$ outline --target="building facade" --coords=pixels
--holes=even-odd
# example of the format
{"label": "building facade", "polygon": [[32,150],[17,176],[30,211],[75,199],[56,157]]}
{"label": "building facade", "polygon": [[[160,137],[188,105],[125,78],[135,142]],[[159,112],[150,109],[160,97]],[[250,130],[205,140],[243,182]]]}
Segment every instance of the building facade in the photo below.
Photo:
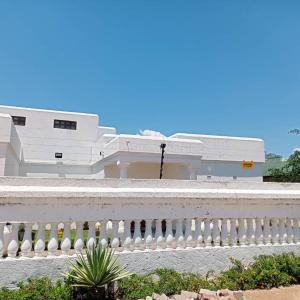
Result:
{"label": "building facade", "polygon": [[165,144],[163,171],[163,179],[242,181],[262,181],[263,165],[265,160],[264,143],[262,139],[180,133],[167,137],[157,134],[138,135],[116,134],[116,128],[99,126],[99,116],[94,114],[75,113],[16,107],[0,106],[0,176],[51,177],[84,178],[119,178],[156,179],[160,177],[161,158],[162,150],[160,145]]}

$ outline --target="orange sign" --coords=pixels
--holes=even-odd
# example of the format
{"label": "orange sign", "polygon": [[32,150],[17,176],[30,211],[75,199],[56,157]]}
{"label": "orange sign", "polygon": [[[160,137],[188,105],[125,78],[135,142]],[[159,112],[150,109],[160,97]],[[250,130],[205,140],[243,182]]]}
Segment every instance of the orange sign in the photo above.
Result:
{"label": "orange sign", "polygon": [[242,168],[245,169],[250,169],[254,167],[254,162],[252,161],[244,161],[246,160],[242,161]]}

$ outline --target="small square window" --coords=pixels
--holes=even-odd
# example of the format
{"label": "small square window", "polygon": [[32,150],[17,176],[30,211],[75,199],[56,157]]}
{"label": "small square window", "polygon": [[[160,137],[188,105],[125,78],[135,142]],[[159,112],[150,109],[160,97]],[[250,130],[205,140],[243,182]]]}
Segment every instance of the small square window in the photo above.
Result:
{"label": "small square window", "polygon": [[26,121],[26,117],[18,116],[12,116],[12,118],[14,125],[21,126],[25,126]]}
{"label": "small square window", "polygon": [[208,175],[207,178],[209,180],[211,180],[212,176],[210,175]]}
{"label": "small square window", "polygon": [[61,153],[56,152],[55,154],[55,158],[62,158],[63,156],[63,154]]}
{"label": "small square window", "polygon": [[233,176],[233,180],[237,180],[237,176]]}

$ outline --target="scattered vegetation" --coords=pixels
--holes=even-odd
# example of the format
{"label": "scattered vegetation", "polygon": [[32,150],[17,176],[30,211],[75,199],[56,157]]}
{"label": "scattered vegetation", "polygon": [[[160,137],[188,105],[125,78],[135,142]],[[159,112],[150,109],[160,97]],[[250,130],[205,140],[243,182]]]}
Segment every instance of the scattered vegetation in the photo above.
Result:
{"label": "scattered vegetation", "polygon": [[[107,283],[118,280],[117,295],[119,299],[130,300],[134,300],[146,297],[154,293],[170,295],[178,293],[182,290],[199,292],[201,288],[216,290],[227,288],[234,290],[259,289],[268,289],[281,286],[288,286],[294,284],[300,284],[300,258],[291,253],[287,254],[273,255],[262,255],[255,258],[252,264],[245,266],[240,261],[232,259],[232,267],[228,270],[223,272],[218,275],[210,272],[204,277],[194,273],[180,273],[170,269],[158,269],[152,273],[145,275],[132,275],[126,278],[121,278],[128,274],[124,269],[117,266],[113,260],[109,259],[110,263],[102,263],[101,266],[95,267],[100,258],[95,259],[98,254],[103,262],[103,252],[96,248],[96,255],[85,258],[81,257],[73,267],[64,282],[60,281],[53,283],[48,278],[32,279],[25,283],[20,283],[17,290],[9,290],[5,288],[0,290],[0,300],[44,300],[99,299],[98,295],[91,293],[84,293],[80,290],[76,289],[74,294],[74,287],[84,288],[87,291],[93,291],[97,287],[109,286]],[[111,271],[104,272],[105,268]]]}

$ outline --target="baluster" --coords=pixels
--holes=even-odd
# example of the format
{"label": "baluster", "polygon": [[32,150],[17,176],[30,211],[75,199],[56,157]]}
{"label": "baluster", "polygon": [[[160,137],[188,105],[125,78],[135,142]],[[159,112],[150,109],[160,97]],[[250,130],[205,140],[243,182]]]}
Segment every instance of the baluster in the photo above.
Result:
{"label": "baluster", "polygon": [[253,220],[252,218],[248,218],[246,219],[247,227],[247,244],[250,245],[254,245],[255,243],[255,238],[253,224]]}
{"label": "baluster", "polygon": [[64,222],[64,227],[62,241],[61,245],[62,255],[68,255],[71,248],[70,230],[70,222],[66,222],[65,224]]}
{"label": "baluster", "polygon": [[82,222],[76,222],[76,239],[74,245],[75,252],[78,254],[81,253],[84,247],[83,229],[84,223]]}
{"label": "baluster", "polygon": [[294,238],[292,226],[291,219],[289,218],[288,217],[286,221],[287,231],[287,243],[293,243]]}
{"label": "baluster", "polygon": [[202,220],[198,218],[196,218],[195,221],[195,239],[196,247],[202,247],[203,245],[203,238],[201,224],[202,224]]}
{"label": "baluster", "polygon": [[124,251],[130,251],[132,246],[131,229],[130,231],[131,225],[131,221],[129,220],[125,220],[124,223],[124,232],[123,236],[122,245]]}
{"label": "baluster", "polygon": [[21,246],[21,255],[25,257],[30,257],[30,255],[32,248],[32,224],[30,223],[25,223],[24,226],[24,235],[23,240]]}
{"label": "baluster", "polygon": [[11,237],[10,241],[8,245],[7,251],[8,257],[16,257],[18,249],[18,236],[19,224],[17,223],[12,223],[11,226]]}
{"label": "baluster", "polygon": [[87,247],[90,251],[91,250],[96,247],[96,243],[95,226],[96,222],[92,221],[91,222],[89,221],[88,223],[89,227],[88,232],[88,236]]}
{"label": "baluster", "polygon": [[2,258],[4,250],[4,225],[5,225],[4,223],[0,223],[0,258]]}
{"label": "baluster", "polygon": [[107,220],[102,220],[100,223],[100,231],[99,242],[102,247],[106,247],[108,246],[107,235]]}
{"label": "baluster", "polygon": [[256,218],[255,221],[255,238],[256,244],[261,245],[259,244],[263,244],[263,234],[262,227],[261,218]]}
{"label": "baluster", "polygon": [[35,254],[35,256],[39,257],[43,256],[43,253],[45,249],[45,227],[43,223],[38,223],[38,227],[37,236],[35,240],[34,250]]}
{"label": "baluster", "polygon": [[157,222],[156,223],[155,238],[157,247],[155,248],[160,249],[161,249],[165,247],[165,240],[162,233],[162,221],[163,220],[159,219],[155,221]]}
{"label": "baluster", "polygon": [[237,233],[236,220],[237,219],[234,218],[230,219],[230,226],[229,243],[232,247],[233,246],[237,244]]}
{"label": "baluster", "polygon": [[175,237],[177,245],[177,248],[183,248],[185,247],[185,243],[183,231],[183,225],[182,227],[183,220],[181,219],[177,219],[176,222],[176,232]]}
{"label": "baluster", "polygon": [[145,248],[149,250],[153,248],[153,244],[152,229],[152,220],[145,220],[145,227],[146,225],[144,237],[145,244]]}
{"label": "baluster", "polygon": [[241,218],[239,218],[238,221],[238,227],[239,225],[238,231],[238,235],[239,245],[241,246],[246,244],[247,236],[246,237],[245,223],[245,219]]}
{"label": "baluster", "polygon": [[268,244],[267,245],[271,244],[271,239],[272,235],[271,237],[270,224],[270,219],[268,218],[264,218],[264,225],[263,232],[264,240],[264,244]]}
{"label": "baluster", "polygon": [[57,223],[53,223],[51,224],[50,237],[47,248],[48,250],[48,256],[55,256],[57,254],[58,244],[58,225]]}
{"label": "baluster", "polygon": [[173,248],[173,243],[174,237],[173,239],[172,225],[172,221],[171,219],[167,219],[166,222],[166,231],[165,235],[166,239],[166,247],[169,248]]}
{"label": "baluster", "polygon": [[271,226],[272,242],[274,244],[279,244],[279,240],[278,225],[277,220],[276,218],[272,218],[271,221]]}
{"label": "baluster", "polygon": [[278,227],[279,241],[280,244],[286,244],[287,238],[285,224],[285,220],[284,218],[280,218],[279,221]]}
{"label": "baluster", "polygon": [[118,235],[119,221],[113,220],[112,223],[112,233],[111,248],[114,248],[115,249],[119,247],[119,239]]}
{"label": "baluster", "polygon": [[188,218],[186,219],[185,220],[185,228],[186,226],[185,233],[185,241],[186,247],[191,248],[189,247],[194,247],[194,244],[192,232],[191,228],[192,224],[192,219]]}
{"label": "baluster", "polygon": [[142,241],[141,234],[141,229],[140,222],[142,221],[138,220],[135,220],[134,223],[134,234],[133,238],[134,242],[134,250],[140,250],[141,248]]}
{"label": "baluster", "polygon": [[294,243],[299,243],[300,239],[299,223],[299,219],[298,218],[294,218],[293,220],[293,224],[294,238]]}
{"label": "baluster", "polygon": [[221,242],[222,246],[227,246],[229,245],[228,232],[228,223],[226,218],[224,218],[222,219],[221,232]]}
{"label": "baluster", "polygon": [[209,219],[205,219],[204,222],[204,246],[211,246],[212,244],[211,226],[211,220]]}
{"label": "baluster", "polygon": [[220,246],[220,240],[221,242],[220,235],[219,220],[215,218],[213,219],[213,223],[212,236],[213,246]]}

